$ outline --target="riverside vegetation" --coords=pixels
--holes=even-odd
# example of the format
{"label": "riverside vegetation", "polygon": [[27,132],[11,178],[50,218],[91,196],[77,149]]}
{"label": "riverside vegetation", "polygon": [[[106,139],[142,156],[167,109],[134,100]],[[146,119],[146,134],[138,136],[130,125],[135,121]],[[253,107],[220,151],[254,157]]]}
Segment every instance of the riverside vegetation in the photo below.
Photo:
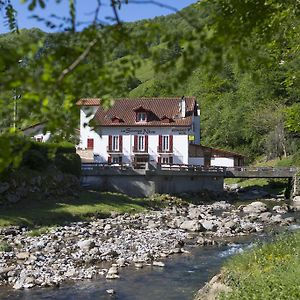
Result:
{"label": "riverside vegetation", "polygon": [[269,300],[273,299],[288,300],[295,300],[300,298],[300,287],[299,283],[300,273],[300,231],[277,237],[273,243],[268,243],[241,255],[236,256],[226,263],[223,269],[224,281],[233,291],[219,297],[224,300],[253,299],[264,299]]}

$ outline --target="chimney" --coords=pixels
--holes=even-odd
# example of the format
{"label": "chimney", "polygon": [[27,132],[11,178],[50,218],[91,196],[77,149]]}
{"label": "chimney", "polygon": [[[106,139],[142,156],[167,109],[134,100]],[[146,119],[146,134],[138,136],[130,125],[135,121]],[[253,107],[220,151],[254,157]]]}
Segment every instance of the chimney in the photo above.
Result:
{"label": "chimney", "polygon": [[186,103],[185,98],[183,95],[182,97],[179,104],[179,110],[181,113],[181,117],[184,118],[186,117]]}

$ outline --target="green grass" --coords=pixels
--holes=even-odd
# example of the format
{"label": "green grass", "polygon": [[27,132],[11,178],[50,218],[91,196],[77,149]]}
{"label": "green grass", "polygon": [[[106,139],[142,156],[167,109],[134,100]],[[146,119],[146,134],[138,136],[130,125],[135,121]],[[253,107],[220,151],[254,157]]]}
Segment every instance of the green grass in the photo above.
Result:
{"label": "green grass", "polygon": [[[130,212],[128,213],[140,212],[150,207],[160,205],[159,201],[151,201],[147,199],[133,198],[122,194],[112,193],[103,193],[92,191],[87,192],[82,192],[78,198],[53,201],[48,200],[38,201],[34,199],[24,202],[20,202],[12,206],[13,207],[2,208],[0,212],[0,226],[19,225],[25,225],[33,228],[43,226],[52,226],[65,224],[74,221],[84,221],[89,220],[94,217],[101,218],[110,216],[111,212],[121,213]],[[32,235],[37,235],[42,234],[39,232],[33,232]]]}
{"label": "green grass", "polygon": [[222,295],[218,298],[225,300],[258,299],[271,300],[293,300],[300,299],[300,231],[293,233],[289,233],[281,236],[271,243],[268,243],[242,254],[236,256],[228,261],[223,268],[223,272],[226,284],[234,290],[226,295]]}
{"label": "green grass", "polygon": [[235,178],[227,178],[229,179],[225,179],[225,183],[228,184],[233,184],[237,183],[238,184],[242,187],[246,189],[248,188],[255,189],[260,189],[262,188],[268,192],[272,194],[283,194],[288,185],[288,183],[287,179],[276,179],[256,178],[251,179]]}

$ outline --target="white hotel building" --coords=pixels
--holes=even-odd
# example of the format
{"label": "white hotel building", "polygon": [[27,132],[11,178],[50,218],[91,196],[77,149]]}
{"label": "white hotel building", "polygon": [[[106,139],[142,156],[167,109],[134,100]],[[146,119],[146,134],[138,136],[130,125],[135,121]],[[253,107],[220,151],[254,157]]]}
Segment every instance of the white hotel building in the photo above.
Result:
{"label": "white hotel building", "polygon": [[116,100],[111,108],[107,110],[102,109],[100,99],[81,99],[77,103],[80,108],[80,142],[78,146],[78,153],[88,161],[112,164],[123,164],[142,165],[148,162],[154,165],[158,163],[167,164],[189,164],[211,166],[234,166],[243,164],[243,156],[236,153],[200,146],[200,111],[195,97],[183,97],[181,98],[154,98],[120,99]]}

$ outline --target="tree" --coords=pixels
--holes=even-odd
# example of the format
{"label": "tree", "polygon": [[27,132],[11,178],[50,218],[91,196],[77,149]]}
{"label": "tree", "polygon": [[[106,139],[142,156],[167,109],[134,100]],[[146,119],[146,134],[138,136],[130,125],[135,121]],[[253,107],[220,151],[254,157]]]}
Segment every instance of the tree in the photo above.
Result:
{"label": "tree", "polygon": [[[71,136],[77,124],[77,110],[75,104],[80,96],[97,97],[101,95],[104,105],[108,105],[115,94],[123,93],[124,81],[136,78],[135,70],[140,66],[142,57],[150,57],[153,61],[155,72],[167,73],[173,70],[176,74],[165,87],[175,88],[194,72],[196,65],[211,70],[221,70],[226,62],[235,62],[243,70],[247,69],[251,61],[267,64],[271,62],[289,61],[291,56],[297,52],[297,46],[299,23],[297,16],[300,11],[298,1],[260,0],[253,1],[243,0],[203,0],[186,10],[175,15],[171,20],[181,19],[182,24],[178,30],[173,27],[163,31],[159,19],[153,22],[147,21],[140,22],[137,30],[132,30],[131,26],[121,23],[118,12],[128,1],[114,0],[110,1],[114,16],[110,26],[103,26],[98,17],[102,2],[99,1],[88,27],[81,32],[77,32],[77,21],[75,0],[59,0],[68,1],[70,9],[69,14],[58,25],[51,20],[44,20],[37,15],[35,18],[46,23],[50,27],[60,28],[62,32],[45,36],[41,34],[38,39],[23,39],[18,47],[7,49],[1,47],[0,66],[1,97],[0,102],[0,115],[5,115],[5,111],[10,107],[11,100],[9,92],[17,90],[22,91],[19,106],[19,114],[26,117],[27,123],[32,120],[47,121],[47,130],[54,131],[58,128],[66,128],[65,137]],[[7,24],[15,36],[26,33],[18,29],[16,12],[10,0],[0,0],[0,9],[4,11]],[[16,150],[12,151],[9,144],[1,149],[0,160],[0,171],[10,163],[19,160]],[[38,6],[45,8],[48,3],[44,0],[25,0],[29,10],[34,11]],[[164,45],[163,56],[159,55],[154,46],[158,40]],[[10,121],[2,124],[1,132],[12,132]],[[159,5],[165,5],[155,1],[150,1]],[[293,82],[293,74],[288,76]],[[143,1],[134,0],[142,5]],[[10,157],[9,161],[1,157]],[[161,57],[165,61],[161,65]],[[233,137],[227,140],[234,141]],[[22,64],[17,63],[22,59]],[[0,144],[5,142],[0,140]]]}

